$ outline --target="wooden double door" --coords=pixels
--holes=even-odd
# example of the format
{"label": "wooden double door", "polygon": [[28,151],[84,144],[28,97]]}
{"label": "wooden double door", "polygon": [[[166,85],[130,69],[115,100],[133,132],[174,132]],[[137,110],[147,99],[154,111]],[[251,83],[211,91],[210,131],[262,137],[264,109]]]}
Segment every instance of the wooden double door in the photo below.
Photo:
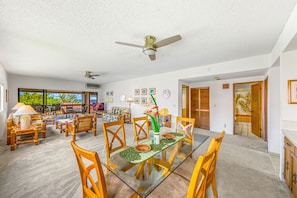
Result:
{"label": "wooden double door", "polygon": [[205,87],[207,88],[191,88],[191,117],[196,119],[195,124],[195,128],[200,128],[209,130],[210,128],[210,106],[209,91],[209,87]]}

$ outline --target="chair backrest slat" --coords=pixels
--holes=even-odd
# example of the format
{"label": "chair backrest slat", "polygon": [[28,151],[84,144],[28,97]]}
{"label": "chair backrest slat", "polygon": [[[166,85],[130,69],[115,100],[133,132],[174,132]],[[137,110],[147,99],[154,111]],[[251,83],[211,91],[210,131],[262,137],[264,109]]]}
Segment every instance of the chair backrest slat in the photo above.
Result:
{"label": "chair backrest slat", "polygon": [[150,138],[149,133],[149,127],[148,116],[144,116],[140,117],[136,117],[132,119],[133,126],[134,132],[134,141],[135,141],[137,145],[139,141],[144,140],[148,140]]}
{"label": "chair backrest slat", "polygon": [[123,120],[117,120],[119,121],[112,122],[102,123],[102,127],[103,129],[106,147],[106,154],[107,162],[111,161],[110,160],[110,157],[112,153],[121,149],[123,149],[127,147],[126,142],[126,135],[125,131],[124,122]]}
{"label": "chair backrest slat", "polygon": [[[74,151],[77,161],[80,173],[81,180],[82,184],[83,198],[91,197],[106,198],[108,197],[107,192],[107,190],[105,178],[99,157],[97,153],[95,152],[84,149],[76,145],[74,141],[73,142],[72,140],[71,145]],[[95,170],[96,174],[96,178],[90,173]],[[87,161],[91,164],[87,164],[86,162]]]}

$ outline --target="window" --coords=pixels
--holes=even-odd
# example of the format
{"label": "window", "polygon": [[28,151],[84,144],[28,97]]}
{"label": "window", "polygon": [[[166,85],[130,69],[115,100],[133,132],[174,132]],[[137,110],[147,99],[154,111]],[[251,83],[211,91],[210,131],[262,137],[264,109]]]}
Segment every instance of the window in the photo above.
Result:
{"label": "window", "polygon": [[24,104],[35,105],[43,105],[44,103],[44,97],[43,90],[33,89],[19,89],[18,94],[19,98],[19,102],[23,102]]}
{"label": "window", "polygon": [[[94,104],[98,101],[98,97],[96,92],[82,92],[74,91],[52,90],[36,89],[24,88],[18,88],[18,101],[26,104],[30,104],[37,111],[43,113],[53,111],[62,108],[66,113],[68,109],[75,109],[77,112],[82,111],[82,107],[86,104],[90,104],[90,105]],[[87,96],[89,97],[87,100]]]}

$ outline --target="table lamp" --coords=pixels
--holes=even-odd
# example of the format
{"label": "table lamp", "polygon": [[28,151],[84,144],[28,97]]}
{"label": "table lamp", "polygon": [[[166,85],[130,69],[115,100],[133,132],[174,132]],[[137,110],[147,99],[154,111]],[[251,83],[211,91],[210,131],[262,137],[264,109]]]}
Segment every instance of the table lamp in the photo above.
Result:
{"label": "table lamp", "polygon": [[25,105],[24,103],[20,102],[18,102],[12,109],[12,111],[9,116],[9,118],[13,120],[14,125],[19,125],[19,116],[14,116],[15,111],[17,111],[21,106]]}
{"label": "table lamp", "polygon": [[133,98],[132,97],[128,97],[127,100],[127,101],[129,104],[129,111],[130,115],[129,120],[129,124],[131,124],[131,115],[132,117],[131,108],[131,103],[134,102]]}
{"label": "table lamp", "polygon": [[26,105],[24,103],[20,102],[18,102],[12,109],[12,110],[17,111],[21,106]]}
{"label": "table lamp", "polygon": [[34,114],[38,114],[32,107],[31,105],[24,105],[20,107],[14,114],[16,116],[21,116],[20,119],[21,130],[27,129],[30,128],[31,120],[31,116],[29,115]]}

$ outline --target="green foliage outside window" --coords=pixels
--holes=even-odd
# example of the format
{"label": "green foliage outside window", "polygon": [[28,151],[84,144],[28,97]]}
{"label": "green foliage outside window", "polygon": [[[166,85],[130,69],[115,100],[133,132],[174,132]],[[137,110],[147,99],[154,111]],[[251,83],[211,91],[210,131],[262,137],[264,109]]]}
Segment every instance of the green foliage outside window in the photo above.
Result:
{"label": "green foliage outside window", "polygon": [[43,102],[43,92],[27,92],[23,91],[25,92],[20,92],[20,102],[22,102],[26,104],[35,105],[50,105],[68,103],[77,104],[81,104],[82,102],[82,94],[66,93],[47,93],[46,98],[46,102]]}
{"label": "green foliage outside window", "polygon": [[26,104],[42,105],[43,103],[43,93],[41,92],[20,92],[20,102],[22,102]]}

